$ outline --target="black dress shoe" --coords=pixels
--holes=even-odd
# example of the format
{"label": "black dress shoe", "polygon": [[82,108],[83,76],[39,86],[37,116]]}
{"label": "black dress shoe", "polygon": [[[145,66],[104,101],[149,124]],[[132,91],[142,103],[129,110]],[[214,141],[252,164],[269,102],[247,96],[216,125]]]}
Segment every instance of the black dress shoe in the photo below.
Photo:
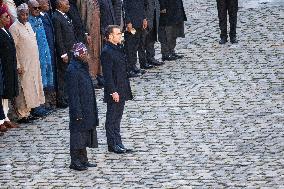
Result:
{"label": "black dress shoe", "polygon": [[184,56],[183,55],[179,55],[175,53],[172,53],[171,55],[176,58],[178,59],[182,59]]}
{"label": "black dress shoe", "polygon": [[31,119],[27,117],[24,117],[22,118],[18,120],[17,119],[17,123],[22,124],[30,123],[33,121]]}
{"label": "black dress shoe", "polygon": [[118,144],[118,146],[119,146],[126,151],[125,152],[125,153],[129,153],[133,152],[133,150],[125,147],[123,144]]}
{"label": "black dress shoe", "polygon": [[87,167],[97,167],[97,164],[93,163],[94,164],[87,162],[81,164],[84,166]]}
{"label": "black dress shoe", "polygon": [[118,154],[122,154],[126,152],[126,150],[122,148],[118,145],[113,146],[111,147],[112,146],[108,146],[108,150],[109,152],[113,152]]}
{"label": "black dress shoe", "polygon": [[80,163],[70,163],[72,164],[68,167],[71,169],[79,171],[83,171],[89,169],[87,167]]}
{"label": "black dress shoe", "polygon": [[164,64],[164,62],[160,62],[157,60],[153,59],[149,61],[148,61],[151,65],[158,66],[160,66]]}
{"label": "black dress shoe", "polygon": [[154,67],[153,65],[146,63],[147,64],[143,64],[139,67],[142,69],[150,69]]}
{"label": "black dress shoe", "polygon": [[219,44],[225,44],[227,42],[227,38],[221,38],[219,42]]}
{"label": "black dress shoe", "polygon": [[2,132],[0,132],[0,136],[4,136],[4,133]]}
{"label": "black dress shoe", "polygon": [[133,71],[129,71],[131,72],[128,72],[127,76],[128,74],[128,78],[139,77],[139,74],[138,74]]}
{"label": "black dress shoe", "polygon": [[68,104],[66,103],[57,103],[57,108],[64,109],[68,107]]}
{"label": "black dress shoe", "polygon": [[232,37],[231,39],[230,37],[230,41],[232,44],[237,43],[239,42],[237,41],[236,37]]}
{"label": "black dress shoe", "polygon": [[166,56],[162,57],[162,61],[172,61],[177,60],[177,58],[171,55]]}

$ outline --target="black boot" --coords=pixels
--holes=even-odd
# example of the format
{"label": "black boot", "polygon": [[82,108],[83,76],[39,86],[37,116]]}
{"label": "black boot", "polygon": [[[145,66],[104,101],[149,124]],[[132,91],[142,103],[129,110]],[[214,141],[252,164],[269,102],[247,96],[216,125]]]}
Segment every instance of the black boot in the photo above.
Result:
{"label": "black boot", "polygon": [[83,171],[89,169],[81,163],[80,158],[80,150],[70,150],[71,159],[71,163],[69,167],[71,169],[79,171]]}
{"label": "black boot", "polygon": [[227,42],[227,38],[222,37],[219,42],[219,44],[225,44]]}
{"label": "black boot", "polygon": [[85,149],[81,149],[80,152],[80,160],[82,164],[86,167],[97,167],[97,164],[93,164],[88,161],[87,152],[86,147]]}

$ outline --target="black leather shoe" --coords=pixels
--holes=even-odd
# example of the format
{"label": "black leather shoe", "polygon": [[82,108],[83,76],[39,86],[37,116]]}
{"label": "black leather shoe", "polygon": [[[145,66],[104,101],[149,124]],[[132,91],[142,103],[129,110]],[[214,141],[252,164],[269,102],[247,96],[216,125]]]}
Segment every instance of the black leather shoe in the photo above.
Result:
{"label": "black leather shoe", "polygon": [[5,134],[2,132],[0,132],[0,136],[3,136]]}
{"label": "black leather shoe", "polygon": [[184,56],[183,55],[179,55],[175,53],[172,53],[172,56],[178,59],[182,59]]}
{"label": "black leather shoe", "polygon": [[125,153],[129,153],[133,152],[133,150],[125,147],[123,144],[118,144],[118,146],[119,146],[126,151],[125,152]]}
{"label": "black leather shoe", "polygon": [[166,56],[162,57],[162,61],[172,61],[177,60],[177,58],[171,55]]}
{"label": "black leather shoe", "polygon": [[31,119],[27,117],[24,117],[22,118],[18,120],[17,119],[17,123],[22,124],[30,123],[33,121]]}
{"label": "black leather shoe", "polygon": [[237,41],[236,37],[232,37],[231,39],[230,37],[230,41],[232,44],[237,43],[239,42]]}
{"label": "black leather shoe", "polygon": [[133,71],[129,71],[131,72],[128,72],[128,78],[139,77],[139,75]]}
{"label": "black leather shoe", "polygon": [[93,163],[94,164],[87,162],[81,164],[84,166],[87,167],[97,167],[97,164]]}
{"label": "black leather shoe", "polygon": [[148,61],[151,65],[158,66],[160,66],[164,64],[164,62],[160,62],[157,60],[153,59],[149,61]]}
{"label": "black leather shoe", "polygon": [[88,169],[88,168],[79,162],[72,162],[70,166],[68,167],[71,169],[79,171],[83,171]]}
{"label": "black leather shoe", "polygon": [[122,148],[118,145],[116,145],[112,147],[110,146],[108,146],[108,150],[109,152],[113,152],[119,154],[127,153],[126,152],[126,150]]}
{"label": "black leather shoe", "polygon": [[219,44],[225,44],[227,42],[227,38],[221,38],[219,42]]}
{"label": "black leather shoe", "polygon": [[147,63],[142,65],[139,67],[142,69],[150,69],[154,67],[153,65]]}

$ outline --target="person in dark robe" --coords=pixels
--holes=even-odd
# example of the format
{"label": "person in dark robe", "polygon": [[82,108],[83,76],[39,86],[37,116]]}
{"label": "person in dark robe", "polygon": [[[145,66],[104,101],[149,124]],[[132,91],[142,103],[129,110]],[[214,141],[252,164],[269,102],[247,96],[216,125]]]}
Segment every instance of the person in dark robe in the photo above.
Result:
{"label": "person in dark robe", "polygon": [[8,128],[16,128],[19,126],[18,125],[10,121],[9,117],[8,119],[9,104],[8,100],[11,100],[18,96],[19,92],[18,77],[17,66],[16,49],[13,37],[9,30],[4,28],[10,23],[10,16],[6,10],[2,8],[0,8],[0,56],[2,68],[3,84],[3,92],[1,97],[2,99],[1,105],[2,104],[5,116],[4,122],[4,126]]}
{"label": "person in dark robe", "polygon": [[104,100],[107,104],[106,122],[105,123],[106,132],[108,148],[108,151],[120,154],[122,153],[131,152],[131,150],[126,148],[123,144],[120,133],[120,125],[122,117],[125,104],[126,101],[133,99],[130,84],[129,78],[127,76],[127,60],[125,55],[124,50],[121,45],[121,34],[120,26],[116,25],[110,25],[106,30],[105,36],[107,41],[102,51],[101,57],[101,61],[103,70],[103,75],[105,80],[104,95]]}
{"label": "person in dark robe", "polygon": [[4,131],[5,132],[8,130],[4,124],[5,115],[3,109],[2,103],[1,96],[3,93],[3,83],[2,68],[1,70],[2,66],[1,59],[0,57],[0,136],[3,136],[4,135]]}
{"label": "person in dark robe", "polygon": [[89,72],[88,62],[88,55],[86,46],[82,43],[76,43],[73,47],[74,57],[68,66],[65,79],[67,92],[68,96],[69,110],[70,122],[69,126],[70,132],[70,150],[71,160],[70,169],[72,169],[80,171],[88,169],[88,167],[96,167],[96,164],[89,163],[87,156],[87,152],[86,147],[93,148],[97,148],[98,146],[96,127],[99,125],[98,114],[95,92]]}

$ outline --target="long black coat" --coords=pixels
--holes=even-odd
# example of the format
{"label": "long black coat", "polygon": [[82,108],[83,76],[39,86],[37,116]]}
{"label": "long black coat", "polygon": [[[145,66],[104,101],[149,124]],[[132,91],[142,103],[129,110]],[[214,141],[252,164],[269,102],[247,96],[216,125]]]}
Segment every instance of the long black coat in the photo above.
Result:
{"label": "long black coat", "polygon": [[181,0],[160,0],[160,10],[166,9],[166,13],[160,15],[160,25],[163,26],[169,26],[177,24],[187,20],[187,18],[184,10],[183,1]]}
{"label": "long black coat", "polygon": [[8,30],[5,30],[9,33],[9,37],[6,32],[1,29],[0,30],[0,58],[2,63],[3,81],[3,93],[2,98],[7,99],[11,99],[17,96],[19,92],[18,79],[17,67],[16,50],[15,46],[14,41],[11,34]]}
{"label": "long black coat", "polygon": [[[97,105],[96,102],[95,92],[90,75],[89,74],[89,69],[88,64],[75,59],[72,59],[67,69],[65,77],[66,86],[66,90],[68,95],[69,111],[70,117],[70,123],[69,125],[70,131],[73,131],[77,132],[86,131],[94,129],[99,125]],[[81,119],[79,121],[76,119]]]}
{"label": "long black coat", "polygon": [[113,5],[111,0],[99,0],[100,8],[100,23],[101,33],[104,34],[106,29],[108,25],[117,25],[120,23],[117,23],[116,19]]}
{"label": "long black coat", "polygon": [[127,24],[131,22],[133,27],[136,29],[141,28],[142,28],[143,23],[143,19],[146,19],[146,14],[147,0],[123,0],[123,6],[125,14],[125,23]]}
{"label": "long black coat", "polygon": [[112,93],[116,92],[118,93],[120,97],[120,101],[125,101],[130,100],[133,98],[132,94],[129,80],[127,76],[126,65],[127,67],[127,61],[126,56],[123,49],[120,45],[115,45],[108,42],[107,42],[102,51],[101,56],[101,61],[105,83],[104,90],[104,102],[114,102],[111,95]]}

